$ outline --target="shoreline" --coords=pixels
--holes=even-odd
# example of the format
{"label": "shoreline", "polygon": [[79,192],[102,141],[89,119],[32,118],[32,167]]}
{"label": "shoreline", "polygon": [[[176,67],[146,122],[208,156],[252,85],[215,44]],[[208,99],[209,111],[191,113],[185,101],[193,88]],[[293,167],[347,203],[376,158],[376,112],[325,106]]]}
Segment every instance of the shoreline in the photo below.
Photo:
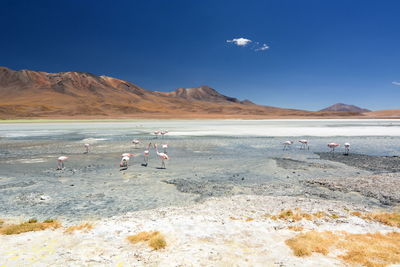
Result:
{"label": "shoreline", "polygon": [[292,117],[289,118],[285,117],[275,117],[249,118],[235,117],[231,118],[221,117],[208,117],[200,118],[198,117],[194,118],[190,117],[173,117],[169,118],[157,117],[156,118],[150,117],[124,118],[125,117],[117,118],[47,118],[34,118],[30,119],[26,118],[16,119],[0,119],[0,124],[15,123],[59,123],[82,122],[130,122],[153,121],[216,121],[220,120],[225,121],[356,121],[360,120],[364,121],[395,121],[400,120],[400,117],[350,117],[346,118],[340,117]]}

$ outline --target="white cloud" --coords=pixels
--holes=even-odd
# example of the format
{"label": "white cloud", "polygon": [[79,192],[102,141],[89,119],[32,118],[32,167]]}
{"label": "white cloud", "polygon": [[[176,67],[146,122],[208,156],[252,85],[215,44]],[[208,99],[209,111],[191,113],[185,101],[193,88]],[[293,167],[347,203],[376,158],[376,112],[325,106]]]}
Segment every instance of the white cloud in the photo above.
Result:
{"label": "white cloud", "polygon": [[262,46],[255,49],[255,51],[263,51],[269,49],[269,46],[267,44],[263,44]]}
{"label": "white cloud", "polygon": [[226,40],[226,42],[231,43],[233,43],[238,46],[244,47],[248,45],[249,49],[253,50],[254,51],[264,51],[270,48],[267,44],[263,43],[261,46],[260,42],[253,42],[252,40],[245,38],[241,37],[239,38],[235,38],[231,40]]}
{"label": "white cloud", "polygon": [[245,46],[253,41],[249,40],[251,39],[241,38],[235,38],[231,40],[230,40],[225,41],[231,43],[231,42],[237,45],[238,46]]}
{"label": "white cloud", "polygon": [[391,83],[394,85],[400,86],[400,82],[394,81]]}

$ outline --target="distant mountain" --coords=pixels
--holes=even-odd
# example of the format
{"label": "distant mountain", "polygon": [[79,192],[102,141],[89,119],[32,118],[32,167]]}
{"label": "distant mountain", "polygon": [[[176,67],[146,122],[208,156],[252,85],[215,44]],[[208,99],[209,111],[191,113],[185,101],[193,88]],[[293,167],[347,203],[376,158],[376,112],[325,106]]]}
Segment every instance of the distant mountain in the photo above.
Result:
{"label": "distant mountain", "polygon": [[214,89],[207,86],[201,86],[197,88],[180,88],[172,92],[168,93],[167,94],[167,95],[184,99],[192,101],[198,101],[221,102],[230,102],[244,104],[253,104],[251,101],[247,100],[241,101],[236,98],[232,97],[229,97],[221,94]]}
{"label": "distant mountain", "polygon": [[349,112],[336,112],[326,111],[316,112],[257,105],[248,100],[241,101],[236,98],[223,95],[211,87],[205,86],[194,88],[180,88],[171,92],[160,92],[146,90],[130,82],[106,76],[99,76],[84,72],[69,72],[51,73],[26,70],[15,71],[5,67],[0,67],[0,119],[27,118],[156,118],[269,118],[292,118],[343,117],[356,115],[359,113]]}
{"label": "distant mountain", "polygon": [[361,108],[357,106],[353,105],[351,105],[340,103],[338,103],[321,110],[322,111],[341,112],[346,112],[361,113],[370,112],[370,110]]}

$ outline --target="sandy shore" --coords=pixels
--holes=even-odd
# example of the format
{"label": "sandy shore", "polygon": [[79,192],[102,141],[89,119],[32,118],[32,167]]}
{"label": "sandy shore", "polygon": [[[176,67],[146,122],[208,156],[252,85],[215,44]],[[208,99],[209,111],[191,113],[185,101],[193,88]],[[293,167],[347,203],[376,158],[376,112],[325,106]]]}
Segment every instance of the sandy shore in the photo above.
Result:
{"label": "sandy shore", "polygon": [[[0,237],[0,266],[205,266],[341,266],[345,263],[336,258],[337,252],[326,255],[314,254],[309,257],[296,257],[284,241],[294,236],[298,233],[287,228],[291,226],[303,226],[304,230],[333,231],[345,231],[350,233],[389,232],[400,230],[351,215],[351,211],[370,212],[366,206],[357,206],[342,202],[289,197],[247,196],[242,195],[225,198],[212,198],[204,202],[184,207],[170,207],[127,213],[127,214],[93,222],[94,228],[88,232],[78,231],[68,235],[62,228]],[[155,251],[143,243],[133,245],[127,241],[126,237],[144,231],[159,231],[166,236],[167,248]],[[298,209],[306,213],[324,212],[328,215],[319,219],[294,221],[275,220],[265,215],[278,213],[283,209]]]}

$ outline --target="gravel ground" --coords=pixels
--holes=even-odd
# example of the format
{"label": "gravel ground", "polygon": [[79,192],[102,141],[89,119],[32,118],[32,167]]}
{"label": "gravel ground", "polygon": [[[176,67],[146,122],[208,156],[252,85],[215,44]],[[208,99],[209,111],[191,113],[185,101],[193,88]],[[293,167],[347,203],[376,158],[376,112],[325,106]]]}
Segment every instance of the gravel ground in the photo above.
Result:
{"label": "gravel ground", "polygon": [[[296,257],[284,242],[299,233],[288,229],[288,226],[302,226],[304,230],[331,231],[346,231],[350,233],[391,232],[399,229],[362,219],[351,215],[351,211],[369,212],[369,208],[365,206],[355,205],[339,201],[286,197],[248,196],[235,196],[227,198],[211,198],[204,202],[184,207],[168,207],[128,213],[124,215],[92,222],[95,228],[87,232],[79,231],[68,235],[61,229],[26,233],[15,236],[0,236],[0,263],[6,266],[164,266],[345,266],[344,262],[337,258],[338,251],[325,256],[317,253],[309,257]],[[143,243],[132,245],[125,238],[142,231],[159,231],[166,237],[167,247],[155,252]],[[320,219],[295,221],[274,220],[264,215],[280,213],[281,209],[297,209],[307,213],[324,212],[329,215]]]}
{"label": "gravel ground", "polygon": [[400,156],[376,156],[364,154],[360,154],[350,153],[349,155],[345,155],[340,153],[331,154],[333,153],[322,152],[324,153],[317,153],[321,159],[338,162],[351,166],[366,170],[377,173],[388,172],[400,172]]}
{"label": "gravel ground", "polygon": [[390,205],[395,206],[400,204],[400,173],[392,173],[388,174],[382,174],[370,176],[349,177],[322,179],[314,179],[304,182],[308,185],[315,187],[321,187],[326,188],[332,191],[337,191],[347,193],[352,192],[356,192],[366,197],[377,199],[381,203],[384,205]]}

